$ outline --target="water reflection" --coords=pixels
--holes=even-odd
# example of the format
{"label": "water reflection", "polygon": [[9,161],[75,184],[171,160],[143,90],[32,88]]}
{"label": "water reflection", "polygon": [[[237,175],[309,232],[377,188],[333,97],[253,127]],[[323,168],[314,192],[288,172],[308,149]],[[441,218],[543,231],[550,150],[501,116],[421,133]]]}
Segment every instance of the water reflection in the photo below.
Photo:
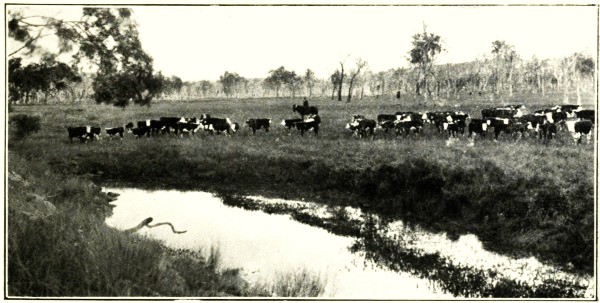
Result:
{"label": "water reflection", "polygon": [[221,254],[223,267],[242,268],[243,275],[250,282],[262,282],[272,280],[278,273],[295,272],[305,269],[320,276],[327,283],[324,296],[358,299],[362,298],[379,299],[429,299],[452,298],[438,289],[428,280],[417,278],[409,274],[393,272],[379,268],[360,255],[351,253],[348,249],[356,239],[333,235],[321,229],[296,222],[287,215],[271,215],[256,211],[250,211],[226,206],[216,197],[211,194],[202,192],[154,191],[109,188],[108,191],[119,193],[119,197],[114,203],[113,216],[106,220],[108,225],[121,229],[131,228],[147,217],[153,217],[155,222],[171,222],[177,230],[187,230],[186,234],[173,234],[169,227],[145,228],[138,233],[163,241],[169,246],[175,248],[201,249],[207,253],[210,247],[219,247]]}

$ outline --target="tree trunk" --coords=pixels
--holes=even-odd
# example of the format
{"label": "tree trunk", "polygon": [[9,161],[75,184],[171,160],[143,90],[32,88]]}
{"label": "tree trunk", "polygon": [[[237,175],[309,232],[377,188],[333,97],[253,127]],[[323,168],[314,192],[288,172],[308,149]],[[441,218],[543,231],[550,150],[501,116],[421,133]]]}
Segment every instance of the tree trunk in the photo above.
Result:
{"label": "tree trunk", "polygon": [[344,72],[343,65],[341,65],[341,69],[340,78],[338,84],[338,101],[342,101],[342,90],[343,86]]}
{"label": "tree trunk", "polygon": [[580,83],[581,81],[579,77],[576,77],[575,82],[576,80],[576,85],[577,101],[577,105],[581,106],[581,100]]}
{"label": "tree trunk", "polygon": [[351,101],[353,85],[353,80],[352,78],[349,84],[348,94],[347,98],[347,102],[350,102]]}

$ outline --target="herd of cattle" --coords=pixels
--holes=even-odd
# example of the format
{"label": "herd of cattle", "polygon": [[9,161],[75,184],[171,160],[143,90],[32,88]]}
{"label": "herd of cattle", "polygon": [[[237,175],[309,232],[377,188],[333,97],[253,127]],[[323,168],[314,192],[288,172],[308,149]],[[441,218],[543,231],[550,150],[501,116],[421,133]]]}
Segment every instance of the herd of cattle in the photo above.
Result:
{"label": "herd of cattle", "polygon": [[397,112],[393,114],[381,114],[377,116],[377,120],[367,119],[361,115],[355,115],[345,127],[361,137],[374,134],[376,128],[380,128],[387,132],[394,129],[397,135],[403,134],[407,136],[411,133],[420,133],[426,124],[434,125],[438,132],[446,135],[450,138],[456,138],[461,134],[468,133],[468,137],[473,139],[478,135],[484,139],[487,133],[493,129],[494,141],[503,133],[514,137],[518,140],[523,136],[532,133],[541,139],[548,140],[555,138],[558,132],[564,129],[570,133],[572,137],[577,143],[581,143],[584,137],[588,143],[590,141],[595,119],[595,110],[584,109],[576,105],[560,105],[535,111],[525,115],[525,105],[511,105],[501,107],[482,109],[481,114],[482,118],[473,118],[467,113],[461,111],[455,112],[446,111],[442,112],[427,112],[423,113],[411,112]]}
{"label": "herd of cattle", "polygon": [[[426,112],[397,112],[393,114],[379,114],[376,120],[366,118],[362,115],[354,115],[345,128],[360,137],[372,136],[378,128],[386,133],[395,131],[396,135],[419,134],[427,124],[432,125],[440,133],[452,138],[467,134],[470,139],[480,135],[483,139],[492,128],[495,141],[502,133],[520,138],[533,132],[535,136],[545,140],[552,140],[560,130],[566,130],[576,142],[580,143],[584,137],[589,143],[594,126],[595,112],[575,105],[559,105],[526,114],[524,105],[512,105],[481,110],[482,118],[473,118],[467,113],[460,111]],[[108,137],[118,137],[123,138],[125,133],[130,133],[137,138],[162,134],[188,135],[203,130],[211,134],[220,133],[232,134],[240,130],[240,125],[227,118],[216,118],[203,114],[200,118],[168,117],[161,117],[157,120],[143,120],[136,123],[129,122],[124,126],[105,128],[105,132]],[[318,135],[321,120],[316,106],[309,106],[307,102],[302,105],[293,105],[293,111],[299,114],[300,118],[285,119],[281,121],[281,125],[288,129],[297,129],[301,135],[311,130]],[[83,142],[101,139],[102,130],[99,126],[67,127],[70,141],[76,138]],[[245,122],[254,135],[257,130],[264,129],[267,133],[271,125],[271,119],[261,118],[252,118]]]}

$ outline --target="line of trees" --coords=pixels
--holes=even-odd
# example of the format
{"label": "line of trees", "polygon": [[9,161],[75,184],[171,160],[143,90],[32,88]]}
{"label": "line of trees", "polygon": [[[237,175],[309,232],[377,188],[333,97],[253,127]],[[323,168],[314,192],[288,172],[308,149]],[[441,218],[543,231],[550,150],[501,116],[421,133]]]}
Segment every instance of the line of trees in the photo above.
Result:
{"label": "line of trees", "polygon": [[[320,97],[342,100],[345,95],[347,102],[367,96],[393,96],[397,98],[408,95],[421,96],[423,101],[456,98],[466,93],[484,94],[493,97],[510,97],[517,91],[544,95],[548,92],[562,92],[564,102],[569,102],[569,92],[575,91],[580,104],[583,92],[593,91],[594,85],[595,62],[593,58],[579,53],[560,59],[542,60],[535,57],[528,60],[521,58],[513,45],[505,41],[492,41],[489,54],[470,62],[454,64],[436,64],[436,57],[444,51],[442,38],[426,29],[412,37],[412,47],[406,55],[409,67],[396,68],[376,73],[370,70],[367,61],[360,59],[339,61],[339,67],[326,79],[318,79],[310,68],[300,74],[281,66],[270,71],[264,79],[246,78],[232,71],[227,71],[216,81],[207,80],[190,82],[175,76],[166,77],[153,71],[152,59],[142,48],[131,10],[124,8],[93,8],[83,8],[81,20],[71,21],[41,16],[24,16],[18,12],[9,12],[9,37],[22,45],[9,55],[9,101],[14,103],[83,102],[92,101],[126,107],[130,103],[149,105],[152,99],[176,101],[204,98],[293,97],[299,96]],[[59,54],[53,54],[38,46],[39,40],[47,35],[58,37]],[[70,65],[57,61],[57,56],[64,53],[73,54],[74,61]],[[38,63],[24,65],[20,56],[30,57],[35,54],[41,57]]]}

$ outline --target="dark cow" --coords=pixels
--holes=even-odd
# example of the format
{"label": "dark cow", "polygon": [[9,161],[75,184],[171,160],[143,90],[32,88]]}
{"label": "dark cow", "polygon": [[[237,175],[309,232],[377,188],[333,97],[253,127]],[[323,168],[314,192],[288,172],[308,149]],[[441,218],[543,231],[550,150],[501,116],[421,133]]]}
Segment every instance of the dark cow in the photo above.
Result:
{"label": "dark cow", "polygon": [[352,122],[346,124],[346,128],[352,131],[360,137],[366,137],[367,134],[373,135],[374,131],[378,124],[374,121],[376,120],[362,118],[356,119],[356,115]]}
{"label": "dark cow", "polygon": [[488,125],[486,121],[482,119],[471,119],[468,125],[468,133],[470,138],[473,137],[473,134],[480,134],[484,139],[487,133],[487,129]]}
{"label": "dark cow", "polygon": [[582,119],[592,121],[594,124],[595,122],[595,110],[581,110],[579,111],[575,111],[575,113],[576,117]]}
{"label": "dark cow", "polygon": [[482,118],[494,118],[492,117],[501,118],[511,118],[517,116],[518,116],[519,111],[518,109],[508,108],[490,108],[486,109],[482,109],[481,114],[482,112]]}
{"label": "dark cow", "polygon": [[307,119],[303,119],[303,121],[295,123],[295,127],[301,132],[301,136],[303,136],[305,132],[309,131],[312,129],[314,131],[315,135],[318,135],[319,127],[319,125],[321,121],[320,117],[317,115],[310,115],[306,117],[308,118]]}
{"label": "dark cow", "polygon": [[283,121],[282,119],[281,125],[287,128],[288,129],[290,129],[295,126],[295,124],[303,121],[303,119],[284,119]]}
{"label": "dark cow", "polygon": [[229,118],[222,119],[224,118],[206,118],[202,120],[202,124],[205,130],[209,131],[212,135],[215,132],[219,133],[224,132],[228,134],[235,133],[239,128],[239,124],[235,123],[232,123]]}
{"label": "dark cow", "polygon": [[314,106],[310,106],[306,107],[307,106],[302,106],[296,105],[294,104],[292,108],[294,112],[298,112],[301,116],[313,115],[317,115],[318,113],[318,108]]}
{"label": "dark cow", "polygon": [[385,130],[386,134],[388,130],[394,127],[394,123],[392,122],[396,120],[396,115],[388,114],[380,114],[377,116],[377,120],[378,126]]}
{"label": "dark cow", "polygon": [[145,135],[148,137],[150,137],[151,129],[149,126],[141,126],[143,127],[132,128],[128,131],[131,132],[136,138],[140,139],[139,138]]}
{"label": "dark cow", "polygon": [[560,111],[568,113],[573,113],[571,112],[577,111],[581,108],[580,107],[579,105],[573,105],[567,104],[569,105],[560,105]]}
{"label": "dark cow", "polygon": [[265,130],[265,132],[269,132],[270,122],[271,124],[271,119],[247,119],[246,123],[255,135],[256,131],[262,128],[266,129]]}
{"label": "dark cow", "polygon": [[540,129],[539,136],[540,139],[549,140],[551,140],[556,137],[557,131],[558,129],[557,124],[547,122],[540,125],[539,128]]}
{"label": "dark cow", "polygon": [[181,117],[160,117],[159,120],[163,123],[165,131],[169,134],[172,129],[177,135],[178,129],[178,128],[177,124],[181,122],[186,122],[185,118]]}
{"label": "dark cow", "polygon": [[494,127],[494,139],[497,141],[499,134],[503,132],[507,134],[518,135],[517,140],[521,138],[524,133],[526,132],[527,126],[526,124],[507,118],[487,118],[486,121],[489,127]]}
{"label": "dark cow", "polygon": [[137,121],[136,125],[137,125],[138,128],[145,127],[150,127],[150,121],[152,120],[144,120],[142,121]]}
{"label": "dark cow", "polygon": [[520,117],[519,116],[519,121],[527,126],[527,128],[532,130],[536,133],[539,133],[540,127],[542,125],[547,122],[547,119],[545,115],[539,114],[527,114]]}
{"label": "dark cow", "polygon": [[579,144],[584,136],[586,137],[586,143],[590,143],[589,142],[591,138],[591,133],[593,129],[593,123],[588,120],[583,120],[579,121],[576,120],[566,121],[564,123],[566,127],[575,141]]}
{"label": "dark cow", "polygon": [[109,139],[110,138],[118,136],[122,139],[125,131],[124,127],[116,127],[112,128],[105,128],[106,133]]}
{"label": "dark cow", "polygon": [[99,140],[101,140],[101,128],[99,127],[91,127],[90,130],[87,135],[88,135],[88,138],[92,141],[96,139]]}
{"label": "dark cow", "polygon": [[414,120],[410,119],[411,120],[397,120],[394,122],[396,130],[396,135],[398,135],[402,132],[405,136],[409,136],[411,129],[415,134],[420,133],[423,128],[424,125],[422,120],[418,119]]}
{"label": "dark cow", "polygon": [[183,137],[183,134],[195,134],[195,132],[199,129],[201,125],[200,123],[188,122],[181,122],[177,123],[175,131],[176,131],[176,134],[181,134]]}
{"label": "dark cow", "polygon": [[449,136],[454,138],[458,137],[458,133],[464,134],[464,133],[466,126],[466,121],[464,120],[457,120],[449,123],[447,122],[443,124],[444,130],[448,132]]}
{"label": "dark cow", "polygon": [[73,142],[73,138],[79,138],[81,142],[85,142],[89,137],[88,133],[91,131],[90,127],[67,127],[69,138],[71,143]]}

